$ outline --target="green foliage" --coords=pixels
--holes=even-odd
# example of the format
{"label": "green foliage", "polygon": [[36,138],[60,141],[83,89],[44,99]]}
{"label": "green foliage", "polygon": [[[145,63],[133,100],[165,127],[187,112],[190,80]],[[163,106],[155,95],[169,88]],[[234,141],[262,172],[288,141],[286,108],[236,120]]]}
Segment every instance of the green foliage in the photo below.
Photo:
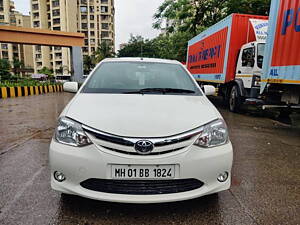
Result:
{"label": "green foliage", "polygon": [[19,75],[21,70],[25,68],[24,62],[19,60],[20,59],[14,58],[12,63],[13,67],[13,72],[15,75]]}
{"label": "green foliage", "polygon": [[44,86],[56,84],[61,84],[56,82],[55,82],[48,80],[49,81],[44,81],[42,82],[37,80],[31,79],[22,78],[18,78],[13,80],[8,80],[1,82],[0,83],[0,87],[19,87],[28,86],[26,87],[33,86]]}
{"label": "green foliage", "polygon": [[161,35],[151,40],[145,39],[140,36],[131,36],[131,37],[127,45],[122,49],[118,51],[118,57],[140,57],[157,58],[172,59],[180,61],[185,61],[187,48],[187,41],[192,38],[192,34],[182,32],[178,32],[173,34],[167,35]]}
{"label": "green foliage", "polygon": [[48,77],[52,77],[53,75],[53,70],[50,69],[46,67],[44,67],[40,70],[38,70],[38,73],[48,75]]}
{"label": "green foliage", "polygon": [[155,21],[153,27],[160,30],[163,24],[166,20],[170,21],[172,25],[167,28],[167,33],[182,32],[187,32],[191,33],[195,36],[197,34],[202,30],[216,23],[232,13],[243,13],[248,14],[267,15],[269,11],[270,4],[270,0],[165,0],[161,6],[158,9],[154,16]]}
{"label": "green foliage", "polygon": [[83,57],[83,64],[84,70],[84,74],[89,74],[93,68],[94,68],[96,64],[95,63],[95,57],[93,56],[89,56],[87,55]]}
{"label": "green foliage", "polygon": [[6,80],[10,79],[12,75],[11,75],[10,71],[11,67],[9,61],[5,59],[0,59],[0,80]]}
{"label": "green foliage", "polygon": [[103,41],[97,48],[95,52],[93,53],[94,63],[96,64],[103,60],[103,59],[108,58],[114,57],[114,54],[111,43],[108,41]]}
{"label": "green foliage", "polygon": [[228,16],[229,15],[232,13],[254,14],[257,15],[268,15],[269,13],[270,8],[271,0],[229,0],[227,3],[228,10],[227,8],[226,12]]}
{"label": "green foliage", "polygon": [[118,53],[118,57],[157,57],[157,47],[155,41],[156,40],[151,40],[145,39],[141,36],[134,36],[132,34],[128,43],[124,48],[119,50]]}

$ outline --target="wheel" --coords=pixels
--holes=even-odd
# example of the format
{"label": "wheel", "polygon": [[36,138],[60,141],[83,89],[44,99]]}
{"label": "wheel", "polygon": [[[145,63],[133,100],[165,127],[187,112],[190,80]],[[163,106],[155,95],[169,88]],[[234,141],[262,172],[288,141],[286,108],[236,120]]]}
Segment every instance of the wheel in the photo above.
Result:
{"label": "wheel", "polygon": [[238,86],[236,85],[234,85],[231,90],[229,98],[229,110],[232,112],[239,112],[240,110],[241,105],[242,103],[242,99],[238,89]]}

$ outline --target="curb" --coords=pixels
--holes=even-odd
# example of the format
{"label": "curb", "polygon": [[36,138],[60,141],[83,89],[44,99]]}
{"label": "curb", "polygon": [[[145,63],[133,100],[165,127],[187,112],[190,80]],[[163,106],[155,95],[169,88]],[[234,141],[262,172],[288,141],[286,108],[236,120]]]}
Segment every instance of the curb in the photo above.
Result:
{"label": "curb", "polygon": [[57,92],[62,92],[63,90],[63,86],[61,85],[49,85],[45,86],[35,86],[11,87],[1,87],[0,90],[0,99],[12,98],[26,96],[43,94]]}

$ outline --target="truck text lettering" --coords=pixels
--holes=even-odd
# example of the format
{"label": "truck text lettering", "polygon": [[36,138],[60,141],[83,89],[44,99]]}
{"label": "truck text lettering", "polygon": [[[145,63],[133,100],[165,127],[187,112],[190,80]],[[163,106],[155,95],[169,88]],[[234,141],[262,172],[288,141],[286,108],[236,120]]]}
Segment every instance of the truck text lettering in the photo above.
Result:
{"label": "truck text lettering", "polygon": [[300,8],[296,9],[298,10],[290,9],[286,10],[284,14],[283,20],[283,24],[281,32],[282,35],[286,35],[287,30],[289,26],[293,25],[296,32],[300,32],[300,20],[299,16],[300,12]]}

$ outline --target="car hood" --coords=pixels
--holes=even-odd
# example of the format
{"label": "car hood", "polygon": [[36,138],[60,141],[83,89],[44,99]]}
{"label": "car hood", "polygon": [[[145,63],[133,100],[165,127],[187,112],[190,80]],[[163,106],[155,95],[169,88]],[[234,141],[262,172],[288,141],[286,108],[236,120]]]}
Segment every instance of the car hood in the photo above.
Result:
{"label": "car hood", "polygon": [[73,100],[66,111],[65,115],[81,123],[96,129],[112,134],[129,137],[163,137],[178,134],[196,128],[220,117],[218,112],[205,96],[166,95],[134,94],[101,94],[87,93],[89,94],[79,93]]}

